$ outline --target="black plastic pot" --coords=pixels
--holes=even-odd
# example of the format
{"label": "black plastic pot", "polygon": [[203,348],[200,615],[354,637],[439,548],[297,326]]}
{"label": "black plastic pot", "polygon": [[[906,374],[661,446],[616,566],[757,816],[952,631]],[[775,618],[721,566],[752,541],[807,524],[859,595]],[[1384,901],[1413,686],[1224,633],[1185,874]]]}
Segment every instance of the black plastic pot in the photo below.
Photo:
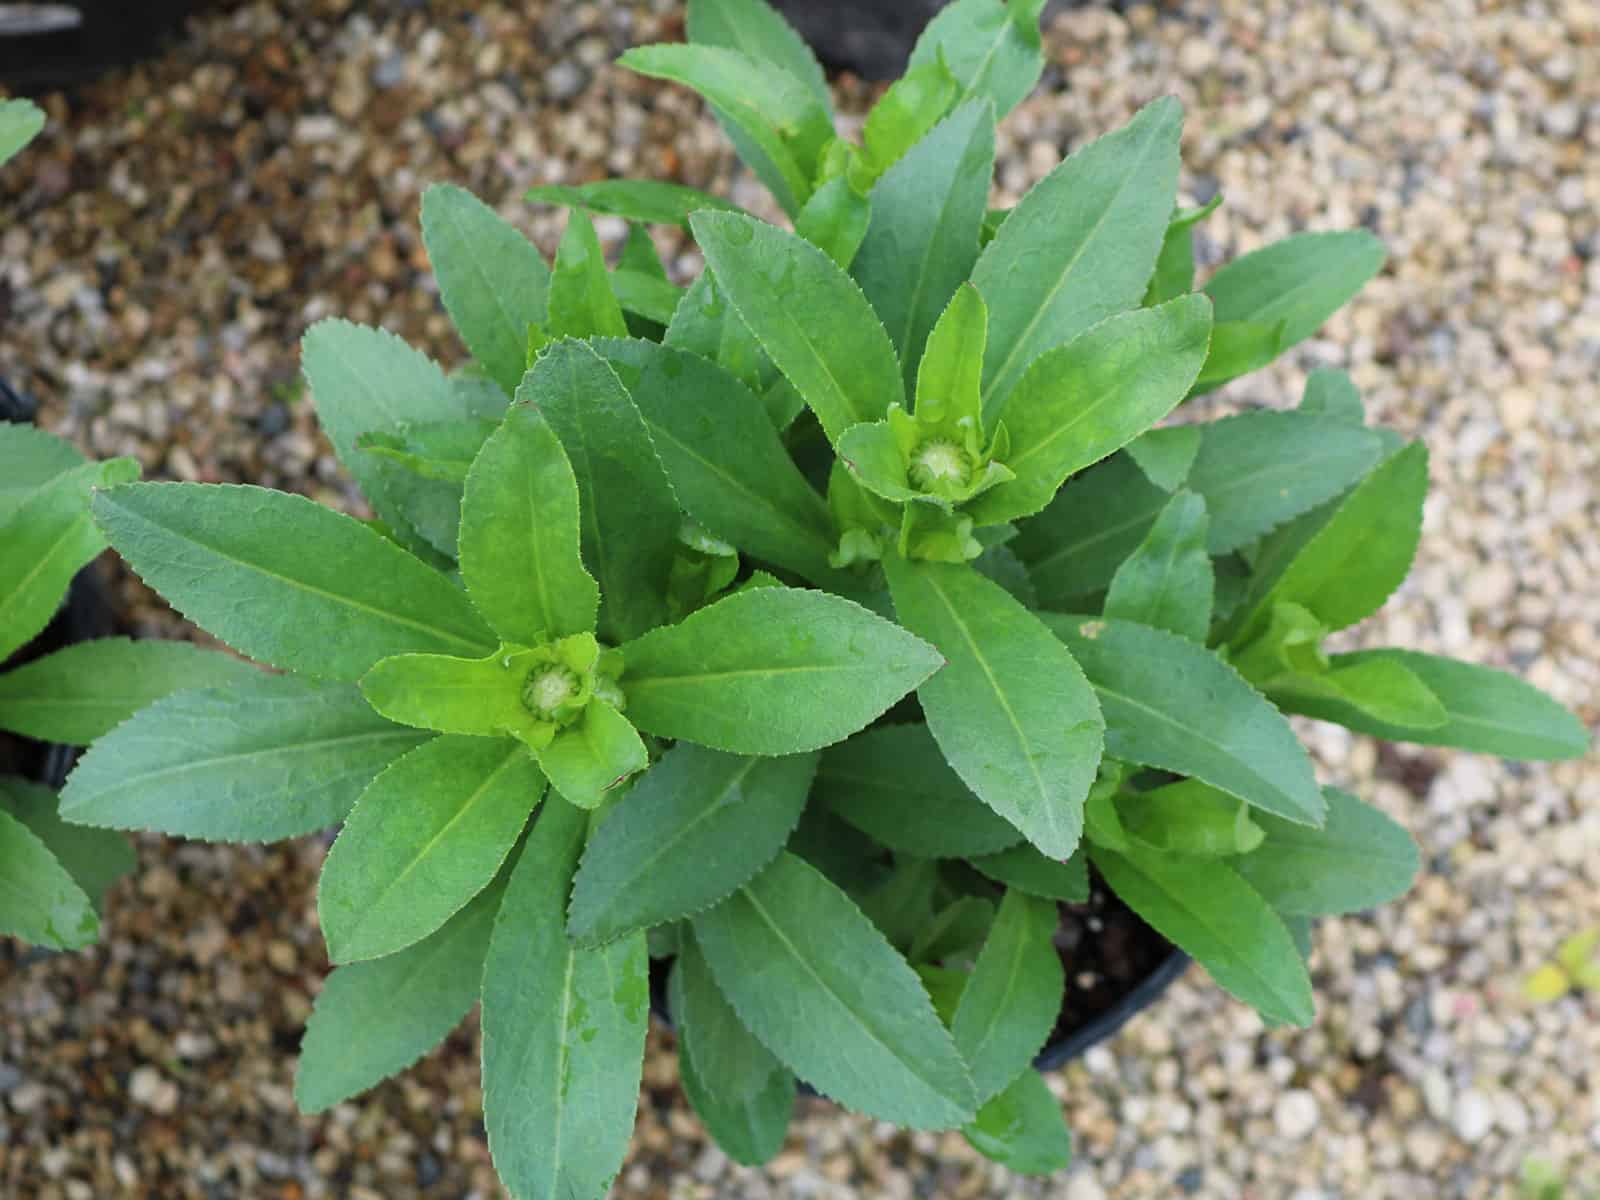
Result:
{"label": "black plastic pot", "polygon": [[213,5],[216,0],[142,0],[136,4],[121,0],[58,0],[52,3],[9,4],[0,0],[0,80],[11,90],[27,94],[87,82],[110,69],[136,61],[157,51],[190,13]]}

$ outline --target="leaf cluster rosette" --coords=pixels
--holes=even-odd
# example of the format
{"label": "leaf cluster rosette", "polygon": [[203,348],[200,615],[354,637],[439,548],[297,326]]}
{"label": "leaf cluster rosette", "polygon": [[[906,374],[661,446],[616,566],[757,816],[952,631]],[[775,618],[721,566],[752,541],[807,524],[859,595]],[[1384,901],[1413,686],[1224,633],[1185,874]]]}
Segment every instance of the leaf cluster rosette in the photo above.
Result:
{"label": "leaf cluster rosette", "polygon": [[[1315,371],[1297,408],[1190,422],[1179,406],[1301,342],[1380,268],[1383,250],[1369,234],[1303,234],[1237,259],[1196,291],[1191,229],[1213,209],[1178,209],[1180,106],[1164,98],[1067,158],[1011,210],[989,211],[996,123],[1040,77],[1039,0],[956,0],[934,20],[854,142],[836,135],[827,84],[807,47],[762,0],[690,0],[687,44],[630,50],[622,65],[696,89],[787,216],[788,229],[675,183],[616,180],[530,192],[571,212],[553,268],[510,223],[457,187],[426,192],[421,224],[444,304],[474,362],[452,375],[384,331],[326,320],[305,335],[304,368],[323,427],[375,514],[366,522],[262,488],[134,483],[100,492],[93,511],[115,547],[176,607],[244,654],[285,673],[162,699],[95,746],[68,784],[64,812],[89,824],[243,841],[344,824],[324,867],[318,911],[335,962],[306,1031],[296,1094],[312,1111],[335,1104],[417,1059],[481,999],[485,1122],[500,1177],[517,1197],[599,1197],[622,1164],[637,1098],[652,957],[666,971],[685,1093],[733,1159],[759,1163],[782,1146],[798,1079],[860,1112],[915,1128],[958,1128],[984,1153],[1020,1171],[1055,1171],[1070,1152],[1064,1116],[1030,1065],[1057,1021],[1064,984],[1057,905],[1088,900],[1090,872],[1272,1025],[1311,1021],[1311,922],[1386,902],[1408,888],[1419,859],[1407,833],[1378,809],[1321,784],[1285,713],[1327,718],[1376,735],[1537,759],[1582,754],[1587,733],[1556,703],[1508,675],[1403,650],[1324,653],[1322,639],[1375,612],[1410,568],[1427,477],[1425,452],[1369,425],[1345,375]],[[661,223],[692,232],[707,266],[685,289],[669,280],[647,227]],[[589,214],[628,222],[620,257],[609,266]]]}

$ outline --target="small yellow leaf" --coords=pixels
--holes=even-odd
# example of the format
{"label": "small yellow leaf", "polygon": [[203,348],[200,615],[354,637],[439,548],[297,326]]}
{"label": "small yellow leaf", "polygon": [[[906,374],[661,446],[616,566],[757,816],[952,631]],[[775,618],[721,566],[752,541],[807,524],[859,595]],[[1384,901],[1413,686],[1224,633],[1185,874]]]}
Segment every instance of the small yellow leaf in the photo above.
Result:
{"label": "small yellow leaf", "polygon": [[1555,964],[1546,964],[1533,973],[1524,981],[1523,992],[1526,998],[1535,1003],[1548,1003],[1560,998],[1570,990],[1571,982],[1565,971]]}

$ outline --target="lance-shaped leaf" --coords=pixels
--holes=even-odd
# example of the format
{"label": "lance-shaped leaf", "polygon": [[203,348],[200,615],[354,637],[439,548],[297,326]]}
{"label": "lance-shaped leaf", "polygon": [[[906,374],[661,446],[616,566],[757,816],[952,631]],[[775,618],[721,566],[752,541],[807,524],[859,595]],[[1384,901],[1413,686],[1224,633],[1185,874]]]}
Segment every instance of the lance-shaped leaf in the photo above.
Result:
{"label": "lance-shaped leaf", "polygon": [[302,338],[302,366],[321,425],[340,459],[380,517],[405,537],[412,530],[406,512],[406,490],[411,480],[382,457],[359,452],[358,438],[375,433],[400,434],[406,427],[485,415],[473,411],[467,394],[453,386],[436,363],[390,332],[329,318],[312,326]]}
{"label": "lance-shaped leaf", "polygon": [[123,638],[103,638],[72,645],[0,675],[0,727],[40,740],[86,746],[149,704],[178,690],[229,686],[258,678],[262,674],[253,664],[185,642],[133,641]]}
{"label": "lance-shaped leaf", "polygon": [[1272,700],[1286,711],[1300,712],[1305,705],[1330,704],[1345,706],[1373,720],[1410,729],[1438,729],[1446,724],[1450,715],[1442,702],[1414,672],[1394,659],[1374,658],[1361,661],[1341,663],[1336,669],[1291,672],[1265,681],[1262,686]]}
{"label": "lance-shaped leaf", "polygon": [[294,1087],[295,1103],[302,1113],[319,1113],[364,1091],[416,1062],[458,1025],[478,999],[482,970],[496,913],[505,889],[503,869],[500,877],[435,932],[411,946],[384,957],[338,967],[325,980],[306,1025]]}
{"label": "lance-shaped leaf", "polygon": [[742,211],[737,206],[716,196],[680,184],[657,180],[610,179],[577,185],[549,185],[532,187],[525,195],[527,202],[585,209],[647,224],[677,225],[687,228],[689,213],[704,209]]}
{"label": "lance-shaped leaf", "polygon": [[69,441],[27,425],[0,422],[0,527],[4,526],[19,505],[35,490],[56,477],[85,463],[84,457]]}
{"label": "lance-shaped leaf", "polygon": [[92,503],[95,518],[117,549],[143,579],[192,620],[245,655],[281,668],[333,679],[356,680],[381,658],[411,652],[481,655],[495,647],[493,638],[459,587],[364,524],[299,496],[250,486],[138,482],[95,493]]}
{"label": "lance-shaped leaf", "polygon": [[949,1033],[940,1022],[917,975],[843,892],[802,860],[785,853],[732,897],[694,919],[694,931],[717,983],[745,1025],[783,1062],[823,1093],[855,1110],[915,1128],[946,1128],[969,1120],[976,1109],[971,1078]]}
{"label": "lance-shaped leaf", "polygon": [[[620,267],[610,274],[610,283],[619,305],[626,313],[641,318],[663,329],[671,319],[686,292],[664,279],[635,269]],[[635,324],[629,323],[630,331]]]}
{"label": "lance-shaped leaf", "polygon": [[8,99],[0,102],[0,163],[4,163],[29,144],[44,127],[46,120],[44,111],[32,102],[24,99]]}
{"label": "lance-shaped leaf", "polygon": [[1204,359],[1210,331],[1209,303],[1201,296],[1187,296],[1156,308],[1139,309],[1112,317],[1076,336],[1072,341],[1040,356],[1021,378],[1003,408],[1004,424],[1010,435],[1010,451],[1004,460],[1016,478],[979,498],[968,510],[978,524],[997,524],[1037,512],[1049,503],[1067,477],[1114,452],[1160,420],[1181,402]]}
{"label": "lance-shaped leaf", "polygon": [[981,375],[987,336],[988,308],[978,290],[969,284],[958,288],[928,336],[927,346],[916,368],[915,413],[920,423],[932,425],[942,421],[956,422],[969,417],[975,426],[981,426]]}
{"label": "lance-shaped leaf", "polygon": [[926,642],[850,601],[821,592],[784,588],[761,588],[737,593],[696,612],[679,624],[652,632],[622,647],[628,716],[641,730],[741,754],[797,754],[829,745],[860,729],[940,668],[940,655]]}
{"label": "lance-shaped leaf", "polygon": [[485,737],[499,735],[521,736],[532,745],[544,740],[536,732],[538,721],[522,699],[531,661],[528,653],[507,647],[479,660],[437,655],[400,655],[381,661],[361,679],[360,690],[374,710],[399,724],[446,733]]}
{"label": "lance-shaped leaf", "polygon": [[1308,1026],[1314,1015],[1310,977],[1288,929],[1266,901],[1235,870],[1221,861],[1161,853],[1132,840],[1122,854],[1095,847],[1090,856],[1108,884],[1142,919],[1201,964],[1217,984],[1257,1010],[1269,1021]]}
{"label": "lance-shaped leaf", "polygon": [[1328,816],[1323,829],[1311,829],[1264,815],[1259,822],[1267,836],[1258,848],[1233,860],[1232,866],[1281,914],[1304,916],[1350,913],[1374,908],[1404,894],[1411,886],[1421,865],[1418,848],[1406,830],[1377,809],[1338,789],[1326,788]]}
{"label": "lance-shaped leaf", "polygon": [[816,754],[766,758],[735,756],[685,743],[670,749],[608,814],[588,844],[575,882],[568,922],[569,935],[581,943],[600,942],[640,929],[679,919],[711,906],[746,882],[778,853],[797,824],[816,768]]}
{"label": "lance-shaped leaf", "polygon": [[272,841],[325,829],[343,819],[370,781],[388,764],[431,738],[429,734],[393,724],[374,712],[352,685],[261,674],[220,689],[179,691],[147,707],[100,739],[79,761],[63,790],[62,813],[75,823],[217,841]]}
{"label": "lance-shaped leaf", "polygon": [[686,1095],[720,1147],[732,1158],[749,1166],[764,1163],[781,1149],[796,1094],[794,1075],[744,1027],[716,984],[695,939],[686,933],[669,982],[669,1002],[678,1032],[680,1074]]}
{"label": "lance-shaped leaf", "polygon": [[971,1068],[981,1106],[1029,1068],[1054,1025],[1061,1008],[1065,974],[1053,941],[1058,923],[1056,904],[1008,889],[961,998],[952,1027],[958,1049]]}
{"label": "lance-shaped leaf", "polygon": [[686,23],[690,42],[736,50],[777,67],[804,83],[824,111],[831,111],[831,96],[823,70],[807,43],[779,12],[763,0],[690,0]]}
{"label": "lance-shaped leaf", "polygon": [[1221,206],[1223,196],[1219,193],[1201,208],[1176,211],[1168,224],[1160,253],[1143,301],[1146,306],[1159,305],[1193,290],[1195,267],[1192,226]]}
{"label": "lance-shaped leaf", "polygon": [[421,208],[422,236],[446,309],[467,347],[506,394],[514,392],[525,371],[529,326],[546,322],[550,271],[537,249],[522,234],[464,188],[437,183],[424,191]]}
{"label": "lance-shaped leaf", "polygon": [[1203,644],[1209,631],[1214,593],[1214,571],[1205,547],[1208,522],[1204,500],[1194,492],[1180,491],[1173,497],[1136,551],[1122,563],[1112,581],[1104,608],[1107,617],[1124,619],[1159,628]]}
{"label": "lance-shaped leaf", "polygon": [[587,706],[577,721],[560,731],[549,745],[538,751],[538,760],[556,790],[571,804],[586,809],[598,807],[606,792],[649,765],[648,751],[631,723],[610,705],[595,698]]}
{"label": "lance-shaped leaf", "polygon": [[1003,5],[992,0],[958,0],[941,9],[918,38],[910,57],[911,68],[942,62],[962,84],[962,95],[992,99],[997,115],[1005,115],[1030,93],[1042,73],[1043,63],[1039,22],[1044,0],[1010,0]]}
{"label": "lance-shaped leaf", "polygon": [[1061,1106],[1039,1073],[1027,1070],[983,1107],[973,1122],[962,1128],[963,1135],[973,1147],[996,1163],[1021,1174],[1048,1175],[1065,1169],[1071,1162],[1072,1139]]}
{"label": "lance-shaped leaf", "polygon": [[681,513],[640,412],[613,371],[588,343],[567,342],[549,348],[535,369],[542,384],[533,399],[561,440],[577,479],[583,559],[600,585],[599,633],[613,643],[637,636],[666,620],[665,587],[677,550]]}
{"label": "lance-shaped leaf", "polygon": [[830,114],[809,88],[792,74],[740,51],[709,45],[653,45],[633,48],[620,57],[619,64],[644,75],[678,82],[695,90],[708,101],[743,157],[788,213],[796,214],[810,194],[810,179],[822,147],[833,135]]}
{"label": "lance-shaped leaf", "polygon": [[1308,373],[1304,391],[1298,409],[1303,412],[1344,420],[1360,426],[1365,420],[1365,413],[1359,390],[1346,372],[1337,369],[1319,368]]}
{"label": "lance-shaped leaf", "polygon": [[1344,725],[1354,730],[1390,740],[1448,746],[1515,759],[1560,759],[1580,757],[1589,751],[1590,736],[1580,719],[1538,689],[1507,673],[1434,655],[1395,649],[1379,649],[1332,656],[1330,661],[1335,673],[1353,665],[1382,661],[1397,663],[1417,677],[1442,702],[1446,715],[1443,724],[1416,726],[1378,721],[1348,702],[1290,692],[1282,698],[1291,711]]}
{"label": "lance-shaped leaf", "polygon": [[949,663],[918,691],[929,727],[949,763],[975,793],[1047,855],[1064,859],[1074,851],[1081,835],[1083,801],[1094,780],[1102,746],[1103,723],[1094,695],[1073,657],[1038,619],[996,584],[963,565],[909,562],[895,557],[885,564],[899,622],[935,645]]}
{"label": "lance-shaped leaf", "polygon": [[1203,288],[1214,302],[1216,321],[1282,325],[1280,351],[1309,337],[1380,269],[1386,256],[1382,242],[1364,229],[1344,232],[1297,234],[1236,259],[1216,273]]}
{"label": "lance-shaped leaf", "polygon": [[708,270],[702,272],[685,293],[664,335],[663,344],[715,362],[754,391],[763,392],[781,377],[770,359],[739,316],[728,303],[713,274]]}
{"label": "lance-shaped leaf", "polygon": [[1261,809],[1300,823],[1320,825],[1324,808],[1307,753],[1282,715],[1232,668],[1204,647],[1170,633],[1123,620],[1097,620],[1043,613],[1043,620],[1068,646],[1093,685],[1106,719],[1106,753],[1121,759],[1198,778]]}
{"label": "lance-shaped leaf", "polygon": [[1183,487],[1200,446],[1202,427],[1198,425],[1179,425],[1152,429],[1136,438],[1125,447],[1128,455],[1151,482],[1166,492],[1174,492]]}
{"label": "lance-shaped leaf", "polygon": [[16,776],[0,776],[0,811],[18,820],[37,838],[77,885],[97,912],[102,910],[107,892],[116,881],[133,870],[137,862],[135,852],[125,837],[119,834],[65,822],[59,814],[59,796],[51,789]]}
{"label": "lance-shaped leaf", "polygon": [[947,114],[962,95],[962,86],[944,63],[934,62],[910,68],[879,97],[868,114],[862,129],[862,151],[859,164],[852,165],[851,175],[867,181],[873,180],[896,161],[924,136]]}
{"label": "lance-shaped leaf", "polygon": [[1377,611],[1408,574],[1420,536],[1428,480],[1427,453],[1422,443],[1413,443],[1380,464],[1349,493],[1289,561],[1239,623],[1239,644],[1261,629],[1272,604],[1293,602],[1311,612],[1331,632],[1356,623]]}
{"label": "lance-shaped leaf", "polygon": [[1262,368],[1274,360],[1284,349],[1284,326],[1282,322],[1220,321],[1214,326],[1206,361],[1195,382],[1191,394],[1199,394],[1212,390],[1227,381]]}
{"label": "lance-shaped leaf", "polygon": [[883,327],[858,287],[825,253],[797,236],[747,216],[704,212],[690,221],[720,288],[772,360],[794,385],[834,442],[852,425],[883,418],[890,403],[903,400],[900,366]]}
{"label": "lance-shaped leaf", "polygon": [[1024,197],[980,256],[971,278],[992,305],[985,375],[985,411],[992,419],[1031,362],[1041,353],[1072,338],[1108,316],[1138,305],[1150,278],[1176,194],[1181,106],[1170,96],[1146,106],[1127,126],[1076,151]]}
{"label": "lance-shaped leaf", "polygon": [[580,208],[569,213],[566,229],[558,249],[549,289],[547,333],[552,337],[627,336],[626,324],[612,289],[601,245],[589,216]]}
{"label": "lance-shaped leaf", "polygon": [[131,459],[118,459],[103,463],[89,463],[63,471],[28,495],[0,528],[0,662],[43,630],[61,603],[75,573],[105,548],[105,538],[90,517],[90,489],[124,483],[138,477],[138,463]]}
{"label": "lance-shaped leaf", "polygon": [[895,851],[923,858],[959,857],[1005,849],[1021,841],[1021,833],[979,800],[948,764],[925,724],[880,726],[857,735],[825,751],[817,775],[816,795],[839,817]]}
{"label": "lance-shaped leaf", "polygon": [[795,218],[795,231],[802,238],[821,249],[842,269],[848,270],[864,238],[870,218],[870,205],[867,199],[856,192],[846,177],[840,175],[826,182],[815,191]]}
{"label": "lance-shaped leaf", "polygon": [[1085,860],[1080,850],[1064,861],[1047,857],[1030,845],[1020,845],[995,853],[968,858],[969,863],[984,875],[1014,890],[1044,899],[1083,904],[1089,900],[1089,882]]}
{"label": "lance-shaped leaf", "polygon": [[413,944],[437,929],[489,883],[508,854],[545,789],[545,780],[525,747],[512,740],[447,735],[435,738],[395,761],[374,779],[360,798],[325,861],[318,888],[318,913],[331,960],[338,963],[381,957]]}
{"label": "lance-shaped leaf", "polygon": [[1128,456],[1118,454],[1070,481],[1040,514],[1021,523],[1012,547],[1027,566],[1042,606],[1049,608],[1077,608],[1076,601],[1107,588],[1121,562],[1138,547],[1171,497],[1146,477]]}
{"label": "lance-shaped leaf", "polygon": [[[1142,792],[1121,794],[1114,798],[1116,819],[1122,831],[1159,850],[1204,857],[1243,855],[1259,847],[1264,837],[1261,825],[1251,817],[1249,807],[1242,801],[1198,780],[1188,779]],[[1278,821],[1284,828],[1307,828]],[[1263,816],[1262,821],[1277,819]]]}
{"label": "lance-shaped leaf", "polygon": [[828,564],[834,546],[833,525],[824,503],[797,468],[758,398],[734,376],[699,355],[642,341],[603,340],[595,347],[618,371],[639,410],[676,497],[686,511],[709,532],[752,555],[824,585],[845,579]]}
{"label": "lance-shaped leaf", "polygon": [[1228,552],[1340,493],[1365,474],[1377,460],[1383,444],[1374,432],[1341,421],[1293,411],[1256,411],[1205,424],[1200,445],[1186,485],[1204,496],[1211,521],[1207,548],[1215,555]]}
{"label": "lance-shaped leaf", "polygon": [[90,899],[46,846],[24,823],[6,811],[0,809],[0,933],[37,945],[69,950],[92,944],[98,933],[99,921]]}
{"label": "lance-shaped leaf", "polygon": [[545,402],[575,384],[565,362],[567,350],[560,345],[541,358],[518,389],[518,398],[498,431],[486,442],[468,475],[463,496],[460,556],[462,577],[474,605],[503,639],[528,646],[594,629],[600,589],[584,567],[580,547],[579,488],[570,462],[544,412]]}
{"label": "lance-shaped leaf", "polygon": [[979,230],[993,172],[994,152],[994,115],[988,104],[970,101],[939,124],[878,179],[871,192],[871,215],[867,231],[853,264],[853,273],[884,326],[903,366],[907,384],[911,382],[930,330],[977,259]]}
{"label": "lance-shaped leaf", "polygon": [[[497,407],[493,418],[471,417],[444,422],[403,426],[398,433],[380,432],[364,434],[358,439],[358,450],[385,458],[424,479],[456,485],[456,501],[473,462],[489,437],[498,427],[506,406],[502,404]],[[494,383],[485,381],[492,390]]]}
{"label": "lance-shaped leaf", "polygon": [[496,1170],[518,1200],[600,1200],[624,1159],[637,1103],[648,1014],[648,959],[643,932],[597,948],[576,947],[567,940],[564,925],[568,891],[584,838],[588,815],[554,798],[545,805],[514,868],[496,920],[483,975],[482,1062],[485,1125]]}

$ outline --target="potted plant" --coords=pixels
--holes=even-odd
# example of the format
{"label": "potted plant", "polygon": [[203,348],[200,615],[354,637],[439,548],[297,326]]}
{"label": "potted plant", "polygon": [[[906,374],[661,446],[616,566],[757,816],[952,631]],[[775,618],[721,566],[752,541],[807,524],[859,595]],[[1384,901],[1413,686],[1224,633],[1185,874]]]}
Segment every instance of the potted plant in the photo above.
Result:
{"label": "potted plant", "polygon": [[[623,65],[699,89],[794,225],[793,233],[679,184],[623,180],[533,193],[573,210],[552,268],[519,232],[461,189],[436,185],[423,197],[422,228],[445,306],[474,361],[453,375],[385,332],[330,319],[306,333],[303,366],[323,427],[376,514],[366,522],[260,487],[135,482],[99,491],[92,511],[116,549],[182,612],[243,653],[284,673],[169,695],[101,739],[68,780],[62,811],[75,822],[227,840],[276,839],[344,823],[324,866],[317,904],[334,969],[311,1015],[296,1083],[302,1108],[328,1107],[416,1060],[481,999],[485,1122],[498,1173],[517,1197],[599,1197],[623,1161],[637,1096],[653,959],[665,971],[686,1093],[730,1156],[760,1162],[780,1146],[799,1080],[850,1108],[915,1128],[961,1128],[977,1148],[1020,1171],[1053,1171],[1069,1153],[1063,1117],[1031,1065],[1063,1012],[1062,903],[1112,895],[1276,1025],[1311,1021],[1308,931],[1316,916],[1367,908],[1404,892],[1418,866],[1410,837],[1376,809],[1319,783],[1284,713],[1306,713],[1378,735],[1537,759],[1582,754],[1586,731],[1553,701],[1508,675],[1405,651],[1324,654],[1322,637],[1370,616],[1405,575],[1416,545],[1427,466],[1422,448],[1367,426],[1348,378],[1317,372],[1296,409],[1164,424],[1185,400],[1268,361],[1310,334],[1379,268],[1383,251],[1367,234],[1303,234],[1237,260],[1195,292],[1190,228],[1209,211],[1176,209],[1180,108],[1168,98],[1073,154],[1010,211],[987,211],[996,123],[1039,77],[1037,4],[960,0],[939,15],[854,142],[835,136],[825,80],[802,40],[762,0],[691,0],[688,44],[631,50]],[[668,281],[645,225],[689,228],[708,266],[685,291]],[[626,217],[631,233],[610,270],[588,213]]]}
{"label": "potted plant", "polygon": [[[93,464],[65,441],[31,426],[31,405],[0,381],[0,932],[41,949],[78,949],[94,941],[99,931],[99,913],[107,887],[133,866],[132,850],[120,835],[65,824],[59,817],[57,794],[76,747],[87,743],[176,686],[192,687],[208,679],[219,684],[255,669],[228,656],[187,645],[98,637],[108,623],[105,602],[83,568],[107,546],[88,513],[91,489],[136,480],[139,465],[127,457]],[[0,101],[0,164],[24,148],[45,125],[44,112],[26,100]]]}

